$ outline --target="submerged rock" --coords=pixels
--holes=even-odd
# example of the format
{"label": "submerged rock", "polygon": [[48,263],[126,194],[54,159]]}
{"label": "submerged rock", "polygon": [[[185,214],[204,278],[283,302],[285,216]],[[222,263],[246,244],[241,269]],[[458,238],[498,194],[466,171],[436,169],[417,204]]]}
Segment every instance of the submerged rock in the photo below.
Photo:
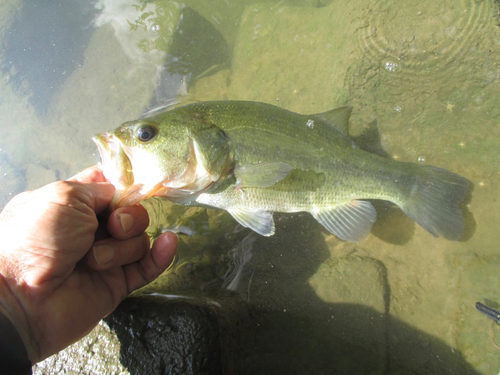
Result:
{"label": "submerged rock", "polygon": [[120,360],[132,375],[139,374],[176,374],[180,375],[199,374],[222,374],[221,363],[221,346],[219,334],[219,327],[214,309],[209,306],[181,299],[172,299],[165,296],[148,296],[150,297],[130,298],[125,301],[105,320],[116,333],[121,343]]}

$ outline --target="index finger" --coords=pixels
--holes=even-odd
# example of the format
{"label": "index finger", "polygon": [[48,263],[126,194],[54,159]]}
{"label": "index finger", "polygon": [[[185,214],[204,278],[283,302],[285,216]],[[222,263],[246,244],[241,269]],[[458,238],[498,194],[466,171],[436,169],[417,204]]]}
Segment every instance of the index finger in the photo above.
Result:
{"label": "index finger", "polygon": [[98,165],[93,166],[88,168],[78,173],[74,176],[68,179],[67,181],[79,182],[83,183],[102,182],[106,182],[106,179],[102,171]]}
{"label": "index finger", "polygon": [[[97,214],[102,213],[109,206],[115,191],[115,187],[109,183],[83,183],[72,181],[57,181],[36,190],[31,193],[41,202],[45,202],[54,203],[61,207],[70,207],[74,209],[81,210],[86,206]],[[80,206],[82,202],[84,206]]]}

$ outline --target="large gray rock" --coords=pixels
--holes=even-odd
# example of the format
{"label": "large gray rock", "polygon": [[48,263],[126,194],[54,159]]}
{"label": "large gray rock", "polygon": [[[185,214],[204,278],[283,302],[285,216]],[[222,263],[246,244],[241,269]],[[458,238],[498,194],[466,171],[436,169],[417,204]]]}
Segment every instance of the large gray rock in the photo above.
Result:
{"label": "large gray rock", "polygon": [[107,375],[127,375],[130,373],[120,363],[119,358],[120,342],[116,336],[102,320],[99,325],[94,328],[94,330],[81,340],[58,353],[35,365],[32,370],[34,375],[94,375],[98,374]]}
{"label": "large gray rock", "polygon": [[219,328],[214,310],[206,305],[199,304],[194,301],[185,301],[179,299],[155,297],[128,298],[106,320],[121,342],[120,361],[133,375],[148,374],[154,375],[167,374],[187,375],[192,374],[218,374],[222,373],[221,364],[221,344],[219,336]]}

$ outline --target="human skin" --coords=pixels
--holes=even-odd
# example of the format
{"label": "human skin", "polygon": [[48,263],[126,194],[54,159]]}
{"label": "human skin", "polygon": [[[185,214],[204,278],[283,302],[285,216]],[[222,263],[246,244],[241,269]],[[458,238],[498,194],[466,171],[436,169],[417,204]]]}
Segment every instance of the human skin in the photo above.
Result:
{"label": "human skin", "polygon": [[120,207],[109,214],[106,210],[116,189],[107,182],[98,166],[94,166],[65,181],[59,181],[35,190],[19,194],[10,201],[0,215],[0,312],[9,318],[21,336],[32,364],[40,361],[57,352],[83,337],[93,329],[101,319],[110,314],[127,295],[158,277],[171,263],[175,254],[178,238],[174,233],[166,232],[159,237],[152,248],[145,232],[149,222],[147,211],[141,206]]}

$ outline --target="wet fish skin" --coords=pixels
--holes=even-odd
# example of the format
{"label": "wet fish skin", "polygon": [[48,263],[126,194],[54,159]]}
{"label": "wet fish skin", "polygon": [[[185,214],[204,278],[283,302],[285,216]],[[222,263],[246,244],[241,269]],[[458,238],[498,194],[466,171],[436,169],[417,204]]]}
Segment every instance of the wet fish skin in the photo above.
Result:
{"label": "wet fish skin", "polygon": [[[468,180],[441,168],[397,161],[370,153],[359,148],[347,134],[347,130],[351,107],[344,107],[316,115],[300,115],[265,103],[234,101],[198,102],[170,110],[142,120],[127,122],[113,132],[93,137],[99,147],[106,175],[118,186],[114,205],[133,204],[152,195],[163,196],[179,204],[208,206],[227,210],[239,223],[265,236],[274,234],[273,212],[309,212],[328,230],[343,240],[357,241],[368,234],[376,217],[375,208],[365,199],[381,199],[393,202],[431,234],[457,241],[463,233],[464,221],[459,207],[469,187]],[[139,136],[143,131],[154,133],[150,140],[140,141]],[[116,162],[117,156],[122,158],[122,162]],[[111,170],[106,174],[106,165]]]}

